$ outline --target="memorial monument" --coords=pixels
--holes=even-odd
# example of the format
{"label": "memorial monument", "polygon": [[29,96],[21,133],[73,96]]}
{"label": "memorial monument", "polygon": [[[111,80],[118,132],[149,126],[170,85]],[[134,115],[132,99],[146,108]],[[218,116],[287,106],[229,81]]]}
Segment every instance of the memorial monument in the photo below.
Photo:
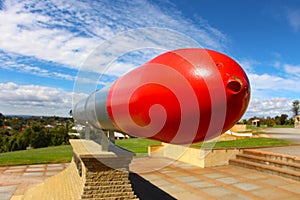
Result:
{"label": "memorial monument", "polygon": [[99,90],[95,91],[87,97],[76,103],[73,109],[73,118],[77,123],[85,126],[85,139],[69,141],[73,148],[73,158],[69,167],[63,172],[49,179],[37,187],[30,190],[24,195],[24,199],[42,198],[49,199],[138,199],[131,186],[128,176],[128,166],[134,154],[115,145],[112,139],[114,131],[122,132],[134,137],[147,138],[167,143],[187,146],[194,143],[208,140],[218,136],[232,127],[242,116],[246,110],[250,97],[250,87],[248,78],[239,64],[229,57],[216,51],[200,48],[186,48],[170,51],[162,54],[122,76],[114,82]]}

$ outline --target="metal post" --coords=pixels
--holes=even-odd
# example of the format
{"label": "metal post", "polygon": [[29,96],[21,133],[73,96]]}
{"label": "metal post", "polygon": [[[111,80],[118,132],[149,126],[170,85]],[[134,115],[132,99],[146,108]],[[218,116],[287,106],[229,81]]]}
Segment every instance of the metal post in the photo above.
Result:
{"label": "metal post", "polygon": [[102,151],[108,151],[109,145],[109,140],[107,136],[108,132],[107,131],[103,131],[103,133],[101,130],[102,135],[101,133],[102,137],[101,138],[101,143]]}
{"label": "metal post", "polygon": [[112,142],[114,145],[115,143],[114,131],[113,130],[109,130],[108,133],[108,137],[111,143]]}
{"label": "metal post", "polygon": [[85,127],[85,139],[90,140],[90,130],[91,132],[90,127],[87,122],[87,125]]}

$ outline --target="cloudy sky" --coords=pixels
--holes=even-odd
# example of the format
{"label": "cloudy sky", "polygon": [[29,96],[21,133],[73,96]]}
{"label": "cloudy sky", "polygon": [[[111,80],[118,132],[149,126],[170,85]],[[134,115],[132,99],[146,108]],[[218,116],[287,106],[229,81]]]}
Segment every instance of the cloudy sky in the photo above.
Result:
{"label": "cloudy sky", "polygon": [[[224,53],[235,59],[244,69],[247,73],[251,82],[252,94],[250,105],[244,117],[261,116],[273,116],[285,113],[292,117],[291,104],[293,100],[300,99],[300,2],[296,0],[266,0],[256,1],[248,0],[242,1],[234,0],[222,1],[214,0],[208,1],[200,0],[190,1],[178,0],[160,1],[134,0],[130,1],[122,0],[113,1],[109,0],[94,1],[90,0],[28,0],[0,0],[0,112],[4,114],[51,115],[66,116],[72,107],[72,100],[74,88],[79,73],[91,54],[100,46],[107,41],[112,41],[121,34],[140,28],[163,28],[176,31],[194,40],[202,47],[213,49]],[[154,55],[161,46],[158,46],[155,51],[131,52],[114,63],[118,70],[106,73],[102,78],[99,84],[98,88],[115,79],[123,73]],[[124,41],[121,45],[123,49],[130,49]],[[158,40],[166,39],[161,34],[157,34]],[[171,45],[167,48],[176,47]],[[178,43],[174,38],[173,42]]]}

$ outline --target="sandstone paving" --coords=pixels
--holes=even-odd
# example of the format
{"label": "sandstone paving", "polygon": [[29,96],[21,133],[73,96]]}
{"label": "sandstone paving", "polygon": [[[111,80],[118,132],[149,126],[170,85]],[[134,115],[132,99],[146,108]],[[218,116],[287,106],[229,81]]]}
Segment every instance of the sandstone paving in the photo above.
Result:
{"label": "sandstone paving", "polygon": [[[253,170],[230,165],[218,167],[207,168],[201,169],[201,168],[180,162],[168,161],[167,158],[164,162],[161,158],[137,158],[133,162],[130,167],[131,170],[152,184],[168,194],[175,199],[220,199],[224,200],[228,199],[232,200],[265,199],[271,200],[274,199],[300,199],[300,182],[278,176],[267,174]],[[161,165],[165,165],[162,171],[158,166]],[[161,180],[165,180],[163,185]],[[165,183],[170,181],[170,185]]]}
{"label": "sandstone paving", "polygon": [[26,192],[25,191],[41,183],[48,178],[60,172],[65,169],[68,165],[68,163],[60,163],[55,165],[60,166],[60,169],[55,171],[51,171],[51,174],[48,174],[47,169],[46,171],[47,166],[46,164],[32,165],[12,166],[8,166],[0,167],[0,200],[10,200],[13,195],[17,196],[22,195]]}
{"label": "sandstone paving", "polygon": [[[170,160],[163,158],[155,158],[147,157],[145,158],[135,158],[130,165],[131,175],[131,182],[135,191],[141,199],[206,199],[220,199],[224,200],[228,199],[232,200],[249,199],[300,199],[300,182],[293,180],[252,170],[234,166],[226,166],[207,168],[203,169],[180,162]],[[0,167],[0,200],[9,200],[12,195],[22,195],[27,189],[35,186],[65,169],[68,164],[57,164],[52,166],[42,165],[44,166],[28,166]],[[46,170],[52,168],[57,170]],[[40,170],[30,170],[34,168]]]}

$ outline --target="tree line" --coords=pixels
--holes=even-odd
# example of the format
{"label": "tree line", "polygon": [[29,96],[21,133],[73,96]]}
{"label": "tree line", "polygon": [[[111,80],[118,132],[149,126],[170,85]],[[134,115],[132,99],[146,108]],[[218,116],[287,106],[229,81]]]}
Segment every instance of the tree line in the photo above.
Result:
{"label": "tree line", "polygon": [[251,125],[253,120],[258,119],[259,119],[260,125],[262,125],[268,127],[272,127],[279,126],[277,125],[284,126],[282,125],[293,127],[295,122],[294,116],[289,118],[287,114],[281,114],[280,116],[278,115],[274,117],[269,117],[271,116],[265,117],[259,117],[255,116],[248,119],[244,119],[239,122],[240,124],[244,124]]}
{"label": "tree line", "polygon": [[287,114],[276,115],[278,116],[273,117],[267,116],[269,117],[258,117],[254,116],[254,117],[247,119],[243,119],[238,123],[251,125],[253,120],[258,119],[259,119],[261,125],[264,125],[268,127],[273,127],[277,125],[281,125],[294,126],[295,120],[295,118],[294,117],[299,115],[300,105],[300,104],[299,100],[295,100],[292,102],[292,106],[291,110],[293,113],[293,117],[289,117]]}
{"label": "tree line", "polygon": [[68,134],[70,129],[74,124],[73,119],[69,118],[55,117],[29,117],[11,116],[7,116],[7,117],[0,113],[0,152],[6,152],[20,150],[24,150],[30,148],[37,148],[67,144],[69,143],[69,139],[78,137],[71,135]]}

